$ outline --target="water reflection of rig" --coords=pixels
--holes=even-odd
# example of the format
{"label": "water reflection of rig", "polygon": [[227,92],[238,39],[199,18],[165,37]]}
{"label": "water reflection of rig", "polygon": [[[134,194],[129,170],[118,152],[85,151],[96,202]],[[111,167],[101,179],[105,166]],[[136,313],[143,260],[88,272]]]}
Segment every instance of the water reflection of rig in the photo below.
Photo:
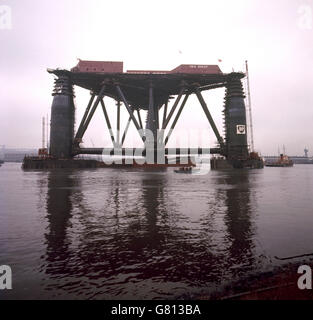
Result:
{"label": "water reflection of rig", "polygon": [[[105,166],[101,161],[82,159],[77,159],[77,155],[113,155],[117,150],[122,159],[121,166],[126,165],[125,156],[135,156],[135,150],[123,147],[130,123],[133,123],[143,141],[142,156],[152,155],[152,161],[149,165],[162,166],[170,166],[169,157],[183,155],[185,159],[183,164],[177,163],[177,166],[189,164],[194,155],[210,154],[214,156],[211,161],[212,169],[229,168],[263,168],[263,161],[256,152],[249,152],[247,137],[247,125],[245,99],[242,83],[245,74],[241,72],[235,72],[224,74],[217,65],[181,65],[171,71],[146,71],[130,70],[123,73],[123,62],[116,62],[84,61],[80,60],[77,66],[68,71],[56,69],[47,71],[57,76],[53,92],[53,101],[51,111],[50,144],[49,150],[45,148],[41,149],[38,157],[25,157],[23,164],[24,169],[39,169],[61,167],[92,167]],[[191,94],[195,94],[214,133],[217,140],[217,146],[209,149],[197,148],[167,148],[166,146],[188,99]],[[84,135],[99,104],[101,106],[113,146],[113,148],[84,148],[81,144]],[[227,88],[224,103],[224,138],[220,134],[201,92],[223,87]],[[91,96],[76,133],[74,132],[75,112],[73,85],[90,90]],[[110,97],[116,101],[116,135],[114,131],[103,98]],[[122,102],[129,116],[124,133],[120,137]],[[147,119],[144,127],[139,110],[147,110]],[[147,128],[153,135],[152,141],[145,135]],[[169,103],[171,99],[175,99],[170,109]],[[159,114],[163,108],[162,122]],[[163,160],[159,161],[159,154]]]}
{"label": "water reflection of rig", "polygon": [[[41,258],[41,269],[47,276],[44,286],[48,287],[53,293],[62,291],[67,297],[75,298],[83,293],[86,298],[95,297],[111,300],[113,296],[120,299],[137,298],[141,297],[132,295],[134,291],[138,294],[148,294],[147,299],[159,297],[161,293],[172,294],[169,283],[179,283],[174,295],[186,293],[186,285],[206,285],[221,284],[226,279],[242,278],[250,271],[255,272],[261,268],[265,258],[257,252],[258,248],[255,242],[255,193],[251,187],[251,170],[218,172],[212,181],[217,188],[202,188],[196,201],[201,214],[197,218],[189,217],[188,200],[183,193],[176,193],[176,185],[167,174],[156,174],[152,171],[142,170],[140,175],[133,175],[136,188],[128,188],[129,177],[120,175],[95,175],[101,196],[94,202],[90,197],[89,183],[85,184],[88,172],[72,170],[53,170],[48,173],[46,201],[46,217],[45,242],[46,252]],[[147,293],[138,288],[143,282]],[[187,220],[191,224],[186,227]]]}

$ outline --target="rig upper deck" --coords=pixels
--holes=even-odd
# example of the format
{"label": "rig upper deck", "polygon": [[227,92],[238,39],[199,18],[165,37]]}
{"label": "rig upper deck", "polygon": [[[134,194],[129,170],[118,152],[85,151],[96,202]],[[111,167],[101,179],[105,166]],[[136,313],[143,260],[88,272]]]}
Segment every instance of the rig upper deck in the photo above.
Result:
{"label": "rig upper deck", "polygon": [[240,79],[246,76],[243,72],[224,74],[217,65],[181,65],[170,71],[134,70],[130,70],[126,72],[122,72],[123,62],[79,61],[78,65],[70,70],[48,69],[48,72],[54,74],[59,77],[64,75],[68,76],[73,84],[89,90],[98,93],[103,85],[106,84],[105,95],[113,98],[118,101],[120,99],[116,90],[116,84],[122,87],[123,91],[129,102],[134,108],[146,109],[148,105],[148,91],[150,86],[153,86],[155,94],[155,105],[160,106],[166,102],[170,96],[178,95],[183,86],[186,90],[192,92],[195,87],[201,90],[207,90],[225,86],[230,79],[235,78]]}

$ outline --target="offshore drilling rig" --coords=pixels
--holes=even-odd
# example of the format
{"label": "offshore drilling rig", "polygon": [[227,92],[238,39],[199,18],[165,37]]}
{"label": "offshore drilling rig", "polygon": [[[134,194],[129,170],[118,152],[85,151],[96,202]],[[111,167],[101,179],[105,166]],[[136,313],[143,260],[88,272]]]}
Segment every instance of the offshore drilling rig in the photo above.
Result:
{"label": "offshore drilling rig", "polygon": [[[122,157],[126,155],[134,155],[133,151],[123,146],[130,122],[134,124],[143,142],[142,155],[147,156],[148,150],[153,150],[153,160],[156,165],[168,165],[167,159],[164,163],[157,162],[157,152],[162,151],[166,160],[169,155],[180,155],[183,149],[186,156],[200,155],[208,151],[201,148],[167,148],[166,145],[188,99],[191,94],[195,94],[214,133],[218,143],[218,147],[210,148],[209,153],[216,156],[211,162],[212,169],[227,168],[263,168],[263,161],[255,152],[249,152],[247,140],[247,127],[245,99],[242,83],[245,73],[235,72],[224,74],[217,65],[181,65],[170,71],[134,70],[123,71],[123,62],[99,61],[87,61],[79,60],[78,64],[70,70],[48,69],[48,72],[56,76],[53,93],[53,99],[51,111],[50,146],[45,155],[41,150],[41,156],[37,158],[25,156],[23,168],[80,167],[90,166],[91,162],[79,160],[73,157],[82,154],[114,154],[114,149],[118,149]],[[101,105],[114,148],[86,148],[81,147],[82,139],[96,110],[99,105]],[[220,134],[201,92],[211,90],[225,86],[226,90],[224,102],[224,137]],[[75,117],[74,92],[74,85],[90,90],[91,97],[76,133],[74,129]],[[117,133],[114,137],[112,125],[103,98],[110,97],[116,101],[117,123]],[[121,138],[119,133],[120,127],[120,114],[123,103],[129,116],[125,130]],[[147,120],[144,128],[139,110],[147,110]],[[153,143],[143,134],[148,129],[153,133]],[[168,113],[168,103],[170,99],[174,99],[174,103]],[[163,117],[162,122],[159,116],[159,112],[163,107]],[[167,137],[165,132],[171,122]],[[173,121],[174,113],[178,109]]]}

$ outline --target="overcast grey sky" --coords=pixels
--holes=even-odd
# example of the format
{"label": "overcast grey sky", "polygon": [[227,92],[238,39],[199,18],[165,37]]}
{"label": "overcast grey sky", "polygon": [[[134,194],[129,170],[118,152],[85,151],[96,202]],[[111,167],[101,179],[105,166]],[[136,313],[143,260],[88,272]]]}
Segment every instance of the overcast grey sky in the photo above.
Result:
{"label": "overcast grey sky", "polygon": [[[33,0],[0,0],[0,6],[5,5],[11,9],[11,21],[0,22],[0,38],[1,42],[0,59],[0,144],[18,147],[41,147],[41,118],[49,113],[52,100],[53,76],[46,72],[46,68],[70,68],[77,64],[77,59],[124,61],[124,69],[152,69],[171,70],[181,63],[204,64],[217,64],[219,59],[224,60],[220,65],[223,72],[230,72],[233,68],[237,71],[243,70],[245,59],[249,61],[255,141],[256,148],[264,154],[276,154],[278,146],[285,144],[288,154],[302,154],[306,145],[313,155],[313,35],[312,22],[313,0],[264,0],[228,1],[222,0],[188,1],[138,0],[126,1],[69,0],[61,1]],[[203,112],[195,99],[190,99],[177,126],[177,135],[186,128],[209,128]],[[85,145],[110,146],[110,140],[100,109],[96,114],[84,139]],[[220,89],[205,93],[205,98],[220,130],[222,130],[222,113],[224,90]],[[86,90],[76,88],[77,123],[83,114],[89,94]],[[111,116],[115,117],[114,104],[107,100]],[[214,143],[213,132],[209,140]],[[175,144],[175,134],[171,142]]]}

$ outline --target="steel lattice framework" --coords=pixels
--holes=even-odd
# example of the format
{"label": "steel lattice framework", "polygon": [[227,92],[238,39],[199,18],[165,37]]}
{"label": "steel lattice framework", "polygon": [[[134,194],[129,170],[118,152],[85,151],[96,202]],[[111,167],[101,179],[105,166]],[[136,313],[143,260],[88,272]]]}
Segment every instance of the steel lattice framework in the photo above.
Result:
{"label": "steel lattice framework", "polygon": [[[111,138],[113,146],[120,148],[123,155],[128,151],[122,148],[130,123],[132,122],[142,138],[145,147],[145,137],[142,133],[144,129],[150,129],[156,138],[158,130],[164,132],[168,128],[168,134],[163,136],[161,141],[155,142],[154,148],[163,147],[166,155],[179,150],[166,149],[166,145],[179,119],[183,109],[190,95],[195,94],[213,131],[218,142],[219,146],[211,149],[209,153],[220,154],[230,159],[245,160],[248,156],[247,136],[245,131],[246,123],[246,114],[244,102],[244,94],[241,79],[245,77],[245,73],[235,72],[224,74],[220,72],[214,73],[175,73],[176,68],[171,72],[144,72],[140,73],[106,72],[82,72],[78,70],[67,71],[69,70],[50,69],[47,71],[56,75],[51,117],[50,154],[55,157],[64,157],[68,158],[78,154],[101,154],[105,148],[81,148],[80,144],[94,114],[97,108],[101,106]],[[225,134],[223,138],[217,128],[202,94],[203,90],[210,90],[226,86],[224,117],[225,121]],[[74,116],[73,89],[74,85],[90,90],[91,96],[76,133],[74,133]],[[115,135],[103,98],[110,97],[116,101],[117,122]],[[127,110],[129,117],[122,135],[120,137],[120,116],[122,104]],[[145,128],[141,117],[140,110],[148,110]],[[191,154],[203,152],[200,148],[186,150]],[[170,111],[169,109],[169,99],[175,99]],[[163,116],[160,120],[159,111],[163,107]]]}

